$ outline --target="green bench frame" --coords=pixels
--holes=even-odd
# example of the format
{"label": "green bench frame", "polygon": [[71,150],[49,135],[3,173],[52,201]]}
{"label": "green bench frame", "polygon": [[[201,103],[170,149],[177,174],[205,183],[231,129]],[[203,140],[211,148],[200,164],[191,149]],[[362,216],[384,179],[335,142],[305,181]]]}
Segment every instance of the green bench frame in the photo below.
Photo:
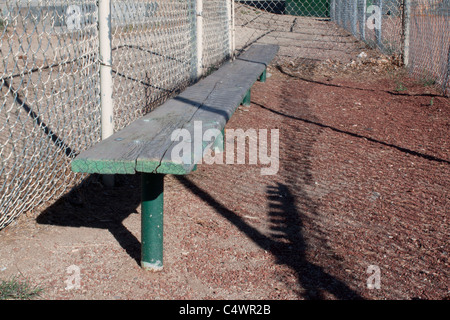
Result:
{"label": "green bench frame", "polygon": [[[144,116],[113,135],[81,153],[72,161],[71,166],[74,172],[106,174],[104,175],[141,173],[142,194],[141,213],[141,267],[147,270],[160,271],[163,266],[163,238],[164,178],[165,174],[187,175],[196,169],[196,163],[182,163],[171,160],[171,151],[177,143],[170,138],[175,129],[186,129],[193,134],[195,121],[201,121],[203,131],[213,128],[223,132],[225,126],[239,105],[250,105],[251,88],[256,81],[266,81],[266,67],[277,54],[279,47],[275,45],[252,45],[249,49],[233,61],[226,62],[217,70]],[[211,148],[211,144],[203,144],[202,155],[206,148]]]}

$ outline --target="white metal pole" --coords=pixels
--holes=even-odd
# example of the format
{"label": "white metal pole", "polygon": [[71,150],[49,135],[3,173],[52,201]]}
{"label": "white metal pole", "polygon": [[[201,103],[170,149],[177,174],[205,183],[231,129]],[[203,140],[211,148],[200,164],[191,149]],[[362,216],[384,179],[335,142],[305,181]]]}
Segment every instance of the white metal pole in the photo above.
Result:
{"label": "white metal pole", "polygon": [[403,62],[405,66],[408,66],[410,61],[409,60],[410,34],[410,27],[411,9],[411,5],[410,0],[403,0],[403,54]]}
{"label": "white metal pole", "polygon": [[359,23],[360,29],[360,39],[364,41],[366,40],[365,34],[366,22],[366,17],[367,7],[366,0],[361,0],[362,4],[361,3],[360,14],[360,19]]}
{"label": "white metal pole", "polygon": [[232,24],[231,29],[232,33],[231,37],[232,41],[231,45],[232,47],[232,58],[234,61],[235,55],[236,46],[235,39],[235,0],[231,0],[231,8],[232,20]]}
{"label": "white metal pole", "polygon": [[231,58],[233,54],[232,43],[232,2],[235,0],[226,0],[227,19],[228,21],[228,33],[229,55]]}
{"label": "white metal pole", "polygon": [[443,84],[444,94],[445,95],[448,97],[450,96],[450,44],[448,48],[447,61],[447,70],[446,75],[445,75]]}
{"label": "white metal pole", "polygon": [[357,36],[357,25],[358,15],[357,4],[357,0],[353,0],[352,2],[351,0],[351,10],[352,8],[351,15],[351,29],[352,33],[356,38]]}
{"label": "white metal pole", "polygon": [[196,7],[197,25],[196,23],[197,29],[196,33],[197,47],[197,77],[200,78],[203,74],[203,15],[203,0],[197,0]]}
{"label": "white metal pole", "polygon": [[101,110],[102,116],[101,120],[102,130],[102,139],[106,139],[113,134],[113,107],[112,94],[113,90],[112,71],[111,31],[111,4],[110,0],[99,0],[98,10],[99,22],[99,49],[100,71],[100,83],[101,105]]}
{"label": "white metal pole", "polygon": [[330,5],[330,20],[334,22],[335,22],[335,13],[336,7],[335,0],[331,0]]}
{"label": "white metal pole", "polygon": [[383,20],[383,0],[378,0],[379,14],[377,17],[379,19],[379,23],[375,25],[375,36],[378,47],[383,53],[384,51],[384,46],[382,37],[383,33],[382,34],[383,23],[382,18]]}
{"label": "white metal pole", "polygon": [[[99,40],[100,81],[100,94],[101,116],[101,135],[102,141],[113,134],[114,130],[113,107],[113,102],[112,95],[113,91],[112,68],[112,59],[111,42],[112,38],[111,27],[111,0],[98,0],[98,18]],[[113,184],[113,176],[104,176],[104,183],[110,186]]]}
{"label": "white metal pole", "polygon": [[343,26],[342,19],[342,13],[344,9],[343,8],[343,4],[341,0],[334,0],[336,1],[335,6],[337,8],[336,19],[337,24],[342,27]]}

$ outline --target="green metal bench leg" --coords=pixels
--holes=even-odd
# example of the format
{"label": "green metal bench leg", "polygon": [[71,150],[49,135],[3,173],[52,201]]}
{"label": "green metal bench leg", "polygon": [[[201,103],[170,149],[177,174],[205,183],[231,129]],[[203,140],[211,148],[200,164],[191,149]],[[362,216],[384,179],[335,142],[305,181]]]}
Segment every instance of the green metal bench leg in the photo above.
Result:
{"label": "green metal bench leg", "polygon": [[251,89],[249,89],[246,94],[242,102],[242,105],[245,106],[250,106],[251,102]]}
{"label": "green metal bench leg", "polygon": [[225,147],[225,139],[224,141],[225,133],[225,129],[221,129],[221,134],[217,136],[215,141],[214,142],[212,148],[215,152],[223,152]]}
{"label": "green metal bench leg", "polygon": [[262,83],[266,82],[267,74],[267,69],[265,69],[263,73],[261,75],[258,80],[261,82],[264,82]]}
{"label": "green metal bench leg", "polygon": [[164,175],[162,174],[142,173],[141,181],[142,185],[141,221],[141,267],[146,270],[157,271],[162,270],[163,266],[163,214],[164,202],[163,198],[164,184]]}

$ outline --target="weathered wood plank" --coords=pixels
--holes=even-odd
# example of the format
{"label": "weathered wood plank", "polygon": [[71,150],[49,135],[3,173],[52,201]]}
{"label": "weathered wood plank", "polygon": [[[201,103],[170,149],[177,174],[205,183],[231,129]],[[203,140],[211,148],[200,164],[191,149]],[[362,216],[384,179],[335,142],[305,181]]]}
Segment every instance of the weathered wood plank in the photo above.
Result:
{"label": "weathered wood plank", "polygon": [[[233,62],[228,62],[212,74],[187,89],[176,97],[171,99],[142,118],[77,156],[72,162],[72,170],[78,172],[108,174],[131,174],[138,172],[173,174],[187,174],[195,169],[195,161],[184,163],[177,162],[172,159],[172,151],[180,142],[171,138],[173,132],[177,129],[186,129],[194,138],[194,123],[198,122],[202,124],[202,136],[207,129],[216,129],[222,131],[247,92],[265,70],[267,65],[275,56],[278,50],[278,46],[270,45],[255,45]],[[203,142],[202,151],[208,146],[208,142]]]}
{"label": "weathered wood plank", "polygon": [[174,100],[170,100],[142,118],[135,121],[125,128],[78,155],[72,162],[72,170],[76,172],[81,172],[107,174],[132,174],[136,172],[136,161],[145,146],[149,147],[160,152],[160,160],[162,157],[162,151],[167,143],[168,138],[174,127],[182,125],[183,121],[187,121],[189,113],[193,114],[197,108],[193,106],[190,107],[181,102]]}
{"label": "weathered wood plank", "polygon": [[[265,70],[267,65],[275,56],[278,50],[278,46],[254,46],[247,52],[234,62],[229,62],[202,81],[212,83],[214,88],[206,94],[208,94],[205,100],[200,101],[187,94],[182,94],[173,99],[182,101],[188,104],[193,104],[200,105],[198,109],[190,121],[188,126],[183,128],[189,131],[191,137],[194,137],[194,122],[202,122],[202,136],[207,129],[216,129],[221,132],[246,94],[248,90],[257,80]],[[192,155],[190,163],[175,163],[171,156],[173,149],[180,142],[174,141],[167,149],[163,158],[157,159],[148,155],[155,151],[146,147],[142,152],[137,161],[137,171],[177,174],[186,174],[192,171],[196,163]],[[192,91],[204,92],[202,87],[193,86]],[[202,153],[209,144],[208,142],[203,142]]]}

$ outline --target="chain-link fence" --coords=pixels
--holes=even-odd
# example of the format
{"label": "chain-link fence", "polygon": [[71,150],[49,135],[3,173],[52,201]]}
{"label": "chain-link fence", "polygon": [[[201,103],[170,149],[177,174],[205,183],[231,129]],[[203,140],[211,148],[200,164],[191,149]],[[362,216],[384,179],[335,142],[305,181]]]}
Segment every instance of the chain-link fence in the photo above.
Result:
{"label": "chain-link fence", "polygon": [[413,75],[426,83],[435,83],[442,87],[443,91],[449,96],[450,92],[450,0],[418,0],[409,2],[405,9],[405,37],[404,41],[406,48],[406,62]]}
{"label": "chain-link fence", "polygon": [[[0,117],[0,226],[6,225],[20,213],[29,209],[31,205],[50,198],[63,192],[76,178],[70,171],[69,162],[75,153],[93,143],[99,139],[99,114],[98,65],[96,58],[98,51],[97,27],[95,23],[95,1],[78,2],[76,6],[63,6],[61,2],[15,1],[1,1],[2,13],[0,23],[0,46],[2,63]],[[72,14],[78,10],[84,10],[85,14],[82,22],[72,18]],[[82,23],[83,28],[78,27]]]}
{"label": "chain-link fence", "polygon": [[412,74],[423,81],[440,85],[445,93],[449,85],[448,75],[450,48],[450,0],[445,0],[331,0],[330,7],[330,13],[331,19],[360,39],[377,48],[387,55],[397,54],[402,56],[405,63]]}
{"label": "chain-link fence", "polygon": [[[230,55],[231,0],[205,0],[202,9],[198,0],[135,0],[131,1],[113,0],[71,0],[0,0],[0,46],[2,66],[1,76],[0,125],[0,229],[12,222],[18,215],[41,203],[58,197],[86,176],[70,172],[70,161],[79,152],[98,142],[102,137],[102,88],[110,84],[113,125],[113,131],[119,130],[188,85],[206,70],[220,63]],[[108,31],[103,44],[111,52],[102,57],[100,42],[101,25],[99,6],[106,3],[111,13],[102,27]],[[106,82],[102,84],[102,67],[106,70]]]}
{"label": "chain-link fence", "polygon": [[[396,56],[402,59],[412,75],[428,83],[439,85],[445,93],[449,91],[450,37],[450,0],[248,0],[236,0],[235,20],[236,36],[236,50],[242,50],[254,42],[269,42],[281,45],[281,55],[292,60],[297,67],[309,65],[311,61],[339,60],[346,56],[354,58],[361,46],[352,42],[354,38],[361,40],[370,47],[378,50],[388,56]],[[294,41],[301,47],[293,51]]]}
{"label": "chain-link fence", "polygon": [[[171,0],[0,0],[0,48],[2,61],[0,115],[0,230],[19,215],[39,204],[58,197],[86,176],[70,172],[70,161],[79,152],[98,142],[105,134],[105,119],[114,118],[110,131],[119,130],[183,89],[200,76],[208,74],[231,55],[240,53],[253,43],[274,43],[281,46],[276,61],[288,60],[296,70],[309,70],[321,62],[354,59],[368,45],[388,55],[402,56],[412,74],[449,90],[450,28],[450,0]],[[105,14],[105,1],[110,14]]]}

